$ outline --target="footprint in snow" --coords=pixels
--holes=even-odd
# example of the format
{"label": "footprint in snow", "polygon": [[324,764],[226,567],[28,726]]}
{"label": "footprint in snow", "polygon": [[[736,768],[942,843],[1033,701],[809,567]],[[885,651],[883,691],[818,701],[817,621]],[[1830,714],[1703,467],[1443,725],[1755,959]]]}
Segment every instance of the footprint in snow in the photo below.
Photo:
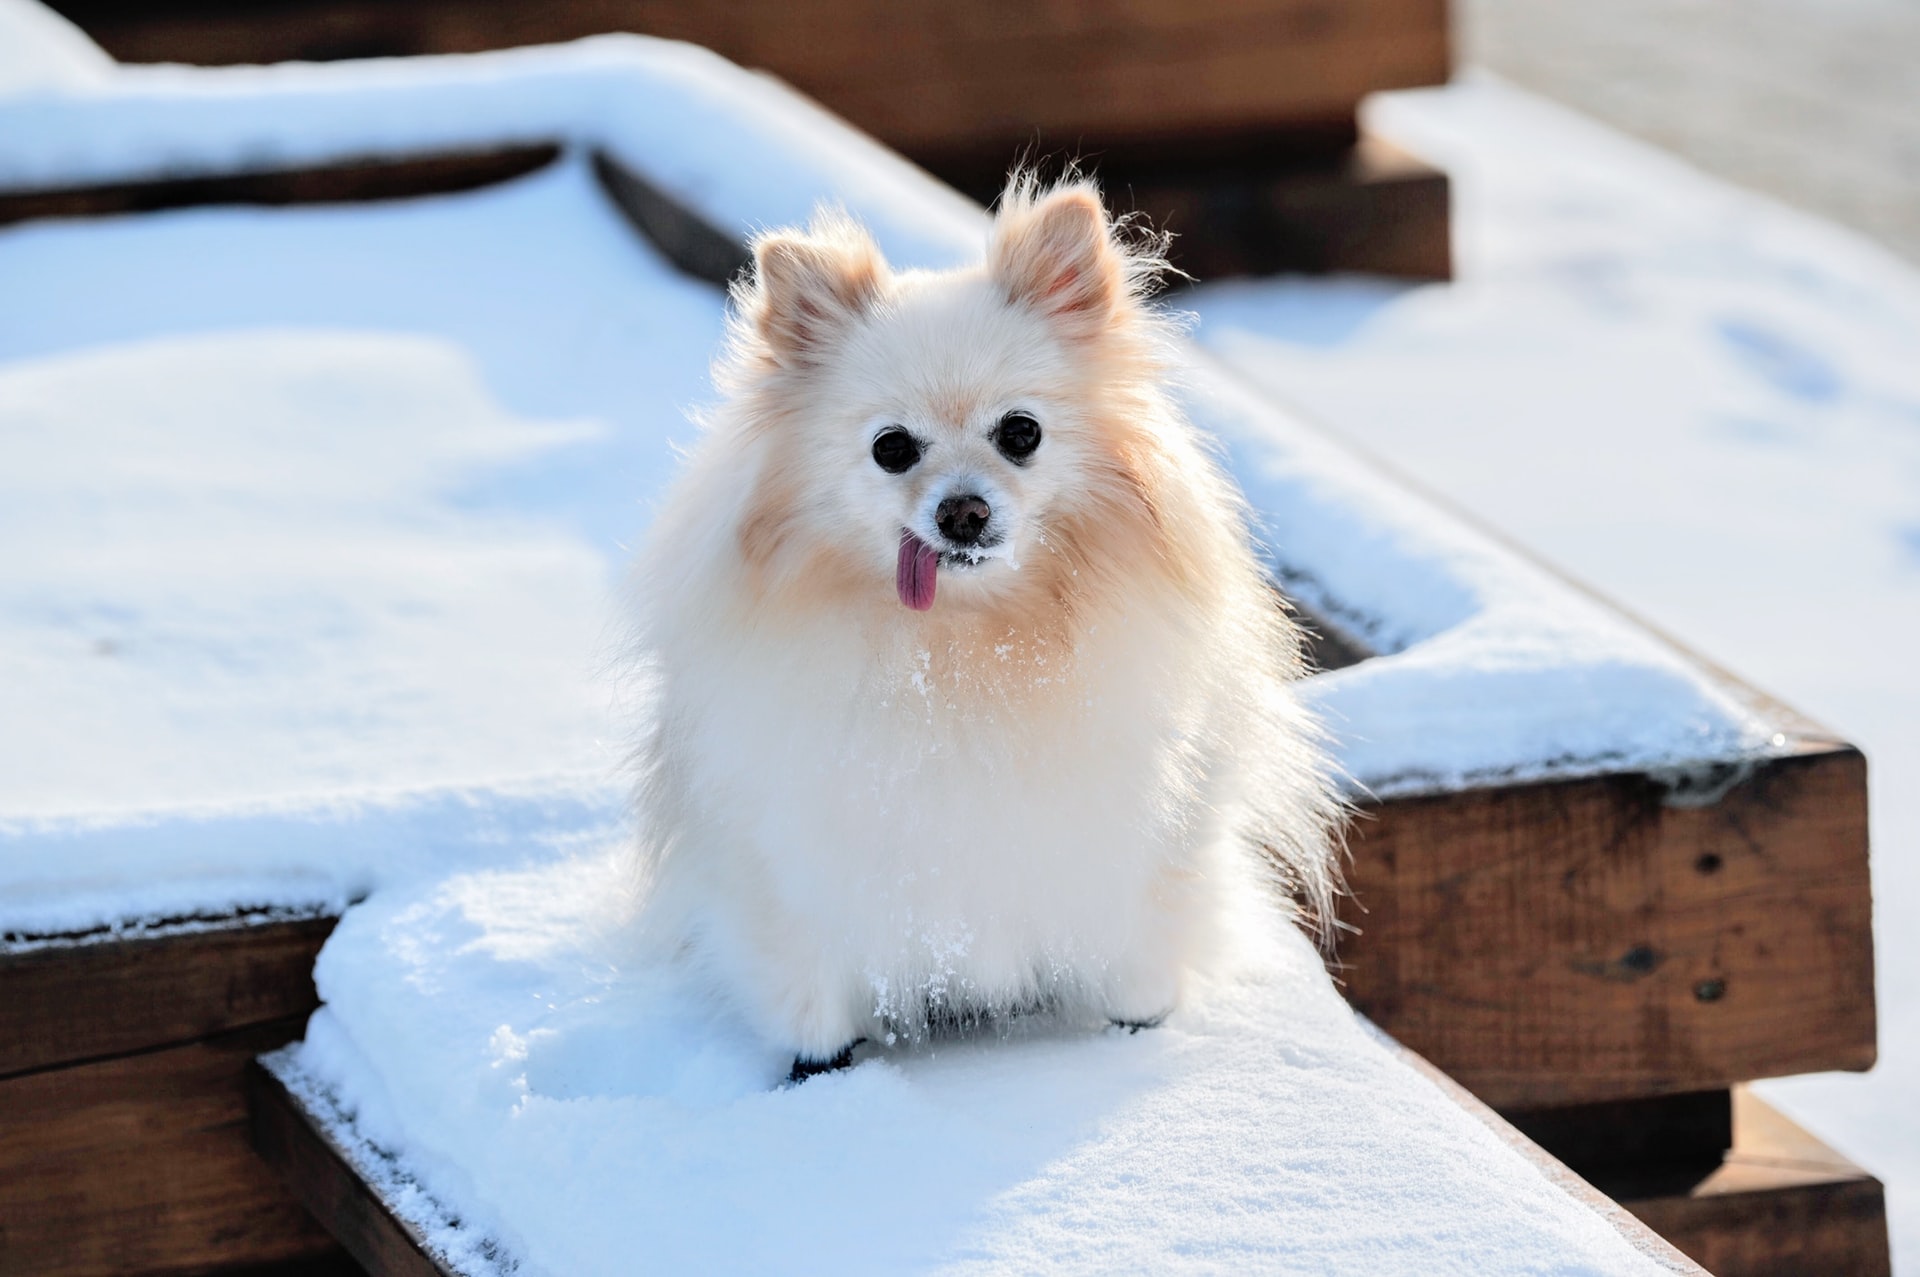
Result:
{"label": "footprint in snow", "polygon": [[1807,403],[1826,403],[1838,398],[1845,386],[1842,376],[1830,361],[1817,352],[1767,326],[1748,319],[1723,317],[1714,324],[1716,334],[1742,367],[1780,393]]}

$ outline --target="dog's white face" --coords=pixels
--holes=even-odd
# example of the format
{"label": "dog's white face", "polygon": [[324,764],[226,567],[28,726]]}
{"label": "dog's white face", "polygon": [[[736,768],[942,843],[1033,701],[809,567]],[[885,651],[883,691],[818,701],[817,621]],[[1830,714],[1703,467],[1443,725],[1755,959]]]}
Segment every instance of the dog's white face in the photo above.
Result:
{"label": "dog's white face", "polygon": [[914,610],[966,607],[1016,592],[1027,565],[1059,548],[1049,537],[1100,522],[1103,507],[1141,496],[1103,423],[1114,413],[1105,348],[1127,297],[1124,269],[1097,201],[1071,189],[1001,220],[987,266],[970,271],[892,275],[865,234],[843,226],[772,238],[757,245],[757,291],[748,299],[769,359],[767,400],[778,405],[763,433],[767,456],[742,539],[749,556],[770,544],[892,586],[900,604]]}
{"label": "dog's white face", "polygon": [[1050,515],[1084,489],[1089,427],[1081,416],[1072,361],[1046,317],[1010,303],[990,278],[923,276],[894,280],[888,297],[826,353],[809,390],[807,459],[815,530],[859,545],[881,578],[893,578],[903,604],[924,609],[932,603],[935,577],[954,603],[992,590],[999,574],[1016,571],[1045,535]]}

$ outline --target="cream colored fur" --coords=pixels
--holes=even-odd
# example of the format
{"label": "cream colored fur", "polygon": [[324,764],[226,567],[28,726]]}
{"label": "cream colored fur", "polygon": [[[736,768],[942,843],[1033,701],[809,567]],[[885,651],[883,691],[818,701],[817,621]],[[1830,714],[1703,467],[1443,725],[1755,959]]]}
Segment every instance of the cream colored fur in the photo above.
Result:
{"label": "cream colored fur", "polygon": [[[734,332],[716,372],[724,394],[640,554],[636,576],[637,658],[650,699],[638,781],[645,935],[703,973],[776,1044],[824,1061],[857,1038],[919,1037],[933,1020],[1045,1006],[1070,1016],[1152,1023],[1178,1004],[1184,977],[1207,959],[1228,899],[1261,890],[1317,928],[1330,916],[1338,813],[1314,726],[1287,686],[1299,671],[1298,638],[1254,559],[1239,495],[1168,396],[1170,328],[1143,297],[1158,257],[1128,244],[1085,183],[1042,192],[1022,181],[1004,199],[982,266],[945,273],[891,272],[866,233],[841,216],[758,239],[754,277],[736,287]],[[911,611],[894,591],[902,529],[932,541],[935,504],[962,487],[985,495],[1006,538],[976,565],[943,567],[931,611]],[[990,434],[1012,409],[1039,420],[1043,443],[1025,466],[1000,455]],[[927,442],[917,467],[891,476],[870,455],[875,434],[896,424]]]}

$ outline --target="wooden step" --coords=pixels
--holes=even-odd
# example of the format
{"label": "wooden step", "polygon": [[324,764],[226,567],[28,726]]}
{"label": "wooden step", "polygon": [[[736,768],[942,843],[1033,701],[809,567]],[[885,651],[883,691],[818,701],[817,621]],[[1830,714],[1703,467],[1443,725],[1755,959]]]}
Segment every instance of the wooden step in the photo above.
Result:
{"label": "wooden step", "polygon": [[1508,1114],[1510,1121],[1718,1277],[1799,1277],[1804,1274],[1847,1274],[1851,1277],[1886,1277],[1891,1269],[1884,1191],[1880,1182],[1773,1108],[1746,1086],[1724,1091]]}
{"label": "wooden step", "polygon": [[1529,1108],[1715,1089],[1756,1078],[1871,1067],[1877,1053],[1865,761],[1851,746],[1812,733],[1792,741],[1786,753],[1732,776],[1723,794],[1677,792],[1670,779],[1630,773],[1363,804],[1352,835],[1350,922],[1359,929],[1340,943],[1340,973],[1355,1006],[1498,1109]]}

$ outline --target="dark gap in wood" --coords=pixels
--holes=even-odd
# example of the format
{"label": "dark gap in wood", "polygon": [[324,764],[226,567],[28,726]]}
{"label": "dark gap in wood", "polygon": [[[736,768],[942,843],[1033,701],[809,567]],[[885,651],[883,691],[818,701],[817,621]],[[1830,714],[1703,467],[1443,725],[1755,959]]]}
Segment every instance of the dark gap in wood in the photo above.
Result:
{"label": "dark gap in wood", "polygon": [[1357,122],[1351,114],[1257,126],[1196,129],[1169,136],[1133,135],[1106,136],[1093,143],[1081,138],[1053,137],[1040,130],[973,139],[964,145],[911,148],[907,157],[950,185],[990,207],[1016,168],[1033,172],[1045,182],[1071,176],[1094,176],[1111,192],[1139,175],[1152,174],[1166,180],[1214,181],[1237,176],[1255,178],[1281,172],[1338,169],[1361,138]]}
{"label": "dark gap in wood", "polygon": [[366,157],[313,166],[159,178],[144,181],[49,189],[0,191],[0,225],[38,219],[121,215],[214,205],[280,206],[389,200],[458,193],[501,183],[531,174],[557,161],[563,150],[557,143],[543,143],[410,157]]}
{"label": "dark gap in wood", "polygon": [[[1373,136],[1361,137],[1349,120],[1343,129],[1330,124],[1304,133],[1195,139],[1190,150],[1173,143],[1120,146],[1081,154],[1007,145],[988,156],[913,156],[929,171],[985,205],[996,200],[1013,165],[1035,156],[1043,180],[1075,172],[1096,178],[1116,213],[1138,212],[1153,229],[1171,232],[1170,262],[1194,282],[1280,273],[1372,273],[1413,280],[1448,281],[1453,271],[1450,231],[1451,192],[1446,173]],[[1176,291],[1189,283],[1176,275],[1168,283]]]}
{"label": "dark gap in wood", "polygon": [[1376,653],[1338,632],[1311,614],[1296,608],[1293,616],[1301,630],[1303,654],[1309,673],[1328,672],[1351,667],[1372,658]]}
{"label": "dark gap in wood", "polygon": [[1504,1111],[1501,1115],[1521,1132],[1610,1197],[1657,1196],[1688,1189],[1720,1165],[1734,1141],[1731,1091],[1719,1089],[1655,1097],[1552,1108]]}
{"label": "dark gap in wood", "polygon": [[723,231],[682,202],[602,150],[592,152],[592,169],[605,193],[630,224],[678,269],[696,279],[726,288],[748,265],[752,259],[742,238]]}
{"label": "dark gap in wood", "polygon": [[345,1249],[337,1246],[328,1253],[304,1259],[220,1269],[216,1277],[368,1277],[367,1272]]}

